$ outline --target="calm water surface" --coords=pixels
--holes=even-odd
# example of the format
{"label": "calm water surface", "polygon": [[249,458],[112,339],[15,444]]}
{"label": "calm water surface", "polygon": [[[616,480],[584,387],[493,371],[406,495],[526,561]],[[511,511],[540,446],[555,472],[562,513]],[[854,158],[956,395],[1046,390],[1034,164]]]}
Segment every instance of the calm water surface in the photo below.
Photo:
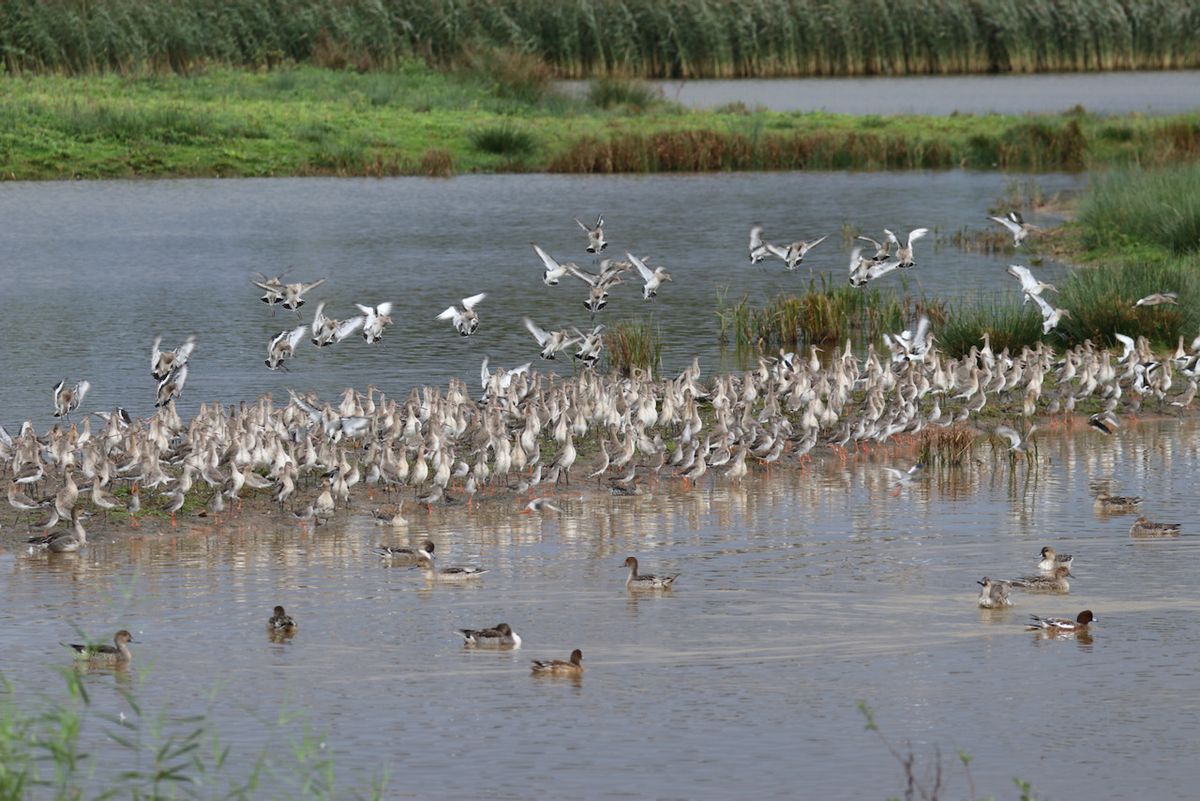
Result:
{"label": "calm water surface", "polygon": [[[778,111],[824,111],[849,114],[910,114],[993,113],[1012,114],[1061,112],[1079,105],[1094,113],[1113,114],[1142,113],[1160,115],[1181,113],[1200,109],[1200,70],[1165,72],[1123,72],[1020,75],[989,75],[673,81],[653,82],[667,99],[694,108],[712,108],[740,102],[751,108],[759,106]],[[563,82],[570,92],[586,92],[587,82]]]}
{"label": "calm water surface", "polygon": [[[214,399],[230,403],[290,387],[330,394],[372,382],[395,397],[415,386],[461,378],[477,388],[480,362],[489,355],[493,368],[537,360],[538,348],[520,322],[526,314],[546,328],[590,325],[582,283],[569,277],[553,288],[541,284],[541,266],[529,243],[536,242],[558,258],[594,266],[572,217],[590,220],[603,211],[611,255],[621,258],[627,248],[667,266],[674,278],[653,301],[643,302],[637,279],[617,287],[597,322],[641,317],[655,321],[663,333],[665,369],[677,371],[698,355],[709,372],[722,366],[716,311],[719,293],[757,298],[809,286],[808,268],[843,285],[850,247],[841,236],[845,224],[879,238],[885,226],[901,232],[926,226],[942,234],[988,227],[987,210],[1022,176],[954,171],[938,173],[801,173],[639,177],[469,176],[446,180],[411,179],[378,180],[318,179],[0,184],[0,270],[7,304],[0,325],[0,423],[11,427],[31,417],[41,429],[51,422],[51,388],[60,379],[92,381],[84,411],[121,405],[140,415],[152,411],[154,384],[149,375],[149,348],[156,334],[171,348],[194,332],[198,341],[181,410]],[[375,347],[356,338],[319,351],[305,341],[289,372],[271,373],[263,364],[270,337],[299,323],[296,315],[280,310],[273,316],[249,281],[256,270],[275,275],[291,266],[290,280],[329,279],[310,295],[299,322],[310,322],[318,301],[328,300],[327,315],[340,319],[357,314],[353,303],[395,302],[395,324]],[[1014,293],[1018,284],[1004,272],[1012,257],[966,253],[929,239],[917,243],[918,269],[889,275],[878,285],[950,299]],[[748,230],[756,220],[776,242],[830,235],[793,274],[777,260],[752,268],[747,259]],[[487,291],[479,332],[465,340],[434,316],[461,297]],[[1046,196],[1081,188],[1081,176],[1045,174],[1034,179]],[[1063,270],[1048,264],[1038,272],[1052,282]]]}
{"label": "calm water surface", "polygon": [[[1042,798],[1186,798],[1196,773],[1186,765],[1200,736],[1195,536],[1149,543],[1128,538],[1129,517],[1098,517],[1090,505],[1088,481],[1111,477],[1120,491],[1145,494],[1148,516],[1191,522],[1200,470],[1200,429],[1170,421],[1127,429],[1109,440],[1091,432],[1040,440],[1040,468],[1016,467],[981,447],[965,467],[936,472],[897,498],[888,495],[881,467],[900,458],[884,452],[843,467],[834,463],[734,486],[719,481],[687,494],[666,487],[652,497],[622,499],[567,493],[563,517],[530,520],[497,501],[472,514],[415,515],[407,531],[382,535],[390,544],[433,538],[446,558],[491,567],[477,587],[427,586],[418,572],[381,566],[369,549],[382,539],[360,510],[312,533],[237,523],[218,530],[195,529],[174,539],[140,539],[125,531],[108,531],[80,558],[0,554],[0,653],[23,698],[59,680],[46,668],[69,661],[56,641],[73,637],[72,624],[98,636],[127,625],[142,642],[128,683],[102,671],[85,676],[97,712],[129,712],[115,689],[126,684],[146,711],[205,712],[232,750],[230,773],[247,770],[265,742],[294,743],[307,725],[323,741],[344,785],[361,785],[387,768],[390,798],[796,798],[881,799],[900,793],[900,773],[855,709],[864,699],[894,742],[910,739],[920,754],[969,752],[980,796],[1011,793],[1014,775],[1030,781]],[[1010,611],[977,610],[975,580],[1028,573],[1047,542],[1076,555],[1075,580],[1067,597],[1020,595]],[[630,598],[623,590],[620,562],[634,552],[646,568],[682,572],[677,591],[660,597]],[[1101,620],[1092,638],[1046,640],[1021,629],[1027,614],[1073,615],[1087,607]],[[525,638],[516,653],[464,652],[452,630],[503,621]],[[581,682],[534,680],[528,673],[528,658],[562,657],[581,646],[588,671]],[[289,643],[270,643],[263,625],[274,603],[284,603],[301,624]],[[120,749],[84,732],[88,751],[120,760]],[[961,772],[947,764],[953,797],[967,795]]]}

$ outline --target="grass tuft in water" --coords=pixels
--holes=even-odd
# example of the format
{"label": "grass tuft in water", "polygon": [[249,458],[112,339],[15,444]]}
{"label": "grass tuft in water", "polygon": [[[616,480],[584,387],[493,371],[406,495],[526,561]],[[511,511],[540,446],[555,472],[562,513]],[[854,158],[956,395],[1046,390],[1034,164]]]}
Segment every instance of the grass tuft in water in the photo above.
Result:
{"label": "grass tuft in water", "polygon": [[662,340],[661,332],[655,323],[642,319],[618,322],[604,332],[604,345],[609,367],[614,372],[627,376],[631,375],[635,369],[648,370],[657,372],[661,365]]}

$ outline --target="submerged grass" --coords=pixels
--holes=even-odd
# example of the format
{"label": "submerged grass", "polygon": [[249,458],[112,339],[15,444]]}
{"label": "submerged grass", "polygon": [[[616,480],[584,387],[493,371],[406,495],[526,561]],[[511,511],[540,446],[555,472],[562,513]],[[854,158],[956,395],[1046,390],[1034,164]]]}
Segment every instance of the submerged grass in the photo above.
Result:
{"label": "submerged grass", "polygon": [[1184,68],[1200,66],[1200,50],[1194,33],[1200,26],[1200,8],[1189,0],[1127,0],[1067,3],[1050,0],[986,3],[969,0],[894,0],[882,14],[878,0],[763,0],[683,2],[676,0],[578,0],[569,4],[535,0],[301,0],[81,0],[13,0],[0,4],[0,52],[9,71],[169,70],[186,73],[213,63],[263,68],[291,62],[361,70],[385,68],[416,55],[441,66],[473,62],[477,53],[495,50],[537,55],[559,76],[584,77],[614,73],[647,77],[727,77]]}
{"label": "submerged grass", "polygon": [[[260,73],[213,70],[187,77],[122,78],[117,76],[4,78],[0,117],[0,176],[11,179],[144,176],[384,175],[516,170],[595,173],[739,170],[969,168],[1071,169],[1120,164],[1170,164],[1200,157],[1200,114],[1163,118],[1114,118],[1075,114],[1042,116],[870,117],[743,110],[691,111],[640,94],[635,83],[609,80],[593,99],[566,97],[546,89],[545,76],[524,77],[520,60],[484,54],[477,61],[493,67],[441,73],[410,61],[385,74],[300,68]],[[1128,135],[1102,136],[1116,128]]]}

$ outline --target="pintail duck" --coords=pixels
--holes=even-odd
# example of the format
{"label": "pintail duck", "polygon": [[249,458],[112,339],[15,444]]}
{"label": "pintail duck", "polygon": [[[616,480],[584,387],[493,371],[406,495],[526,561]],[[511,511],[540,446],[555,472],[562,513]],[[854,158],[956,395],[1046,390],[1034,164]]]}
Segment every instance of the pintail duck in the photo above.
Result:
{"label": "pintail duck", "polygon": [[981,581],[977,582],[981,587],[978,604],[982,608],[1001,608],[1011,606],[1013,602],[1010,598],[1012,583],[1007,581],[994,581],[985,576]]}
{"label": "pintail duck", "polygon": [[586,233],[588,240],[586,251],[593,254],[602,251],[607,247],[608,243],[605,239],[603,228],[604,224],[604,219],[602,215],[598,215],[596,222],[593,226],[589,227],[577,218],[574,219],[581,229]]}
{"label": "pintail duck", "polygon": [[82,380],[71,387],[67,386],[65,380],[61,380],[55,386],[53,391],[54,417],[66,417],[79,407],[90,388],[90,381]]}
{"label": "pintail duck", "polygon": [[381,559],[393,561],[415,562],[425,554],[432,554],[435,546],[431,540],[425,540],[423,544],[417,548],[412,548],[400,546],[380,546],[374,549]]}
{"label": "pintail duck", "polygon": [[87,511],[75,507],[71,512],[73,527],[71,531],[64,532],[60,531],[30,538],[26,541],[31,545],[31,550],[36,548],[45,549],[54,553],[75,553],[87,545],[87,534],[80,519],[88,515]]}
{"label": "pintail duck", "polygon": [[479,325],[479,317],[474,308],[487,297],[487,293],[479,293],[461,300],[463,308],[461,312],[456,306],[451,306],[439,314],[436,319],[441,320],[451,320],[454,328],[461,336],[466,337],[474,334]]}
{"label": "pintail duck", "polygon": [[125,667],[132,663],[132,653],[127,644],[136,642],[128,630],[120,630],[114,636],[114,645],[100,644],[62,644],[76,651],[76,658],[93,666]]}
{"label": "pintail duck", "polygon": [[1021,214],[1017,211],[1010,211],[1005,217],[989,216],[988,219],[1004,226],[1013,236],[1013,246],[1018,248],[1032,231],[1039,230],[1037,226],[1025,222]]}
{"label": "pintail duck", "polygon": [[569,661],[557,660],[544,661],[540,660],[533,660],[531,670],[534,675],[580,677],[584,670],[582,663],[582,653],[580,649],[574,649],[571,654]]}
{"label": "pintail duck", "polygon": [[1097,510],[1105,512],[1114,512],[1119,513],[1132,511],[1138,508],[1144,499],[1138,496],[1114,496],[1105,491],[1101,491],[1095,496],[1094,505]]}
{"label": "pintail duck", "polygon": [[416,562],[423,572],[427,580],[448,581],[468,581],[479,577],[489,570],[473,566],[460,566],[438,567],[435,562],[434,551],[434,544],[427,540],[418,553]]}
{"label": "pintail duck", "polygon": [[1073,555],[1067,554],[1058,554],[1052,546],[1046,546],[1041,549],[1041,559],[1038,565],[1038,569],[1047,573],[1051,573],[1058,567],[1063,566],[1070,568],[1073,563]]}
{"label": "pintail duck", "polygon": [[1074,620],[1061,618],[1047,618],[1031,615],[1031,619],[1027,626],[1027,630],[1042,630],[1053,633],[1077,633],[1086,631],[1089,625],[1097,620],[1091,610],[1084,610]]}
{"label": "pintail duck", "polygon": [[628,568],[628,574],[625,585],[628,590],[666,590],[671,589],[679,574],[658,576],[651,574],[638,575],[638,558],[629,555],[623,563],[623,567]]}
{"label": "pintail duck", "polygon": [[519,648],[522,641],[520,636],[515,633],[507,623],[499,623],[493,628],[479,630],[461,629],[456,631],[464,638],[464,646],[512,649]]}
{"label": "pintail duck", "polygon": [[1180,535],[1182,527],[1180,523],[1157,523],[1150,521],[1145,516],[1139,516],[1130,527],[1130,535],[1136,537],[1174,537]]}
{"label": "pintail duck", "polygon": [[267,627],[270,632],[292,634],[299,628],[292,617],[286,614],[283,606],[278,605],[274,607],[272,616],[268,620]]}
{"label": "pintail duck", "polygon": [[387,505],[373,509],[371,513],[376,525],[384,526],[401,527],[407,525],[408,521],[403,515],[403,501],[395,505]]}
{"label": "pintail duck", "polygon": [[1064,594],[1069,592],[1069,586],[1068,578],[1073,577],[1066,565],[1057,566],[1049,575],[1027,576],[1012,580],[1010,584],[1029,592],[1055,593]]}

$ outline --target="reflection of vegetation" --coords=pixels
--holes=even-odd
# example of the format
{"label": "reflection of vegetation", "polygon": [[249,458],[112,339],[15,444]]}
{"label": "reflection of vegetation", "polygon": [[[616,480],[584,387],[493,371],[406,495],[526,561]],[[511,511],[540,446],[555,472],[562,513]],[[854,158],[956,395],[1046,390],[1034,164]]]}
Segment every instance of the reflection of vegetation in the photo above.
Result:
{"label": "reflection of vegetation", "polygon": [[0,105],[0,173],[9,179],[156,175],[383,175],[520,170],[591,173],[787,169],[1031,168],[1058,169],[1124,163],[1165,164],[1200,153],[1200,115],[1113,118],[1074,114],[1041,116],[867,117],[727,108],[719,111],[690,111],[660,100],[635,81],[599,80],[587,96],[571,98],[554,91],[544,73],[526,74],[520,58],[486,52],[458,70],[442,73],[408,61],[388,73],[361,73],[304,67],[263,73],[213,70],[191,77],[122,78],[117,76],[4,78],[5,102]]}
{"label": "reflection of vegetation", "polygon": [[[87,685],[79,669],[62,669],[67,691],[65,699],[43,699],[41,711],[28,713],[14,702],[14,688],[6,682],[0,690],[0,800],[13,801],[35,798],[75,799],[96,798],[135,798],[150,801],[171,798],[249,799],[260,795],[264,783],[288,798],[329,799],[348,797],[346,789],[334,785],[334,762],[307,727],[300,741],[290,744],[294,762],[278,769],[263,751],[241,777],[235,777],[227,762],[231,751],[208,726],[207,715],[147,714],[140,706],[122,671],[116,671],[117,691],[129,713],[109,714],[92,710]],[[352,791],[349,797],[377,799],[384,797],[385,782],[381,781],[363,791]],[[113,766],[102,770],[94,743],[103,737],[115,750],[102,757]],[[104,781],[103,791],[87,795],[99,777]]]}
{"label": "reflection of vegetation", "polygon": [[568,4],[546,0],[440,0],[295,0],[268,4],[255,0],[60,0],[0,3],[0,47],[8,70],[90,71],[155,69],[189,72],[213,63],[268,68],[283,63],[308,63],[338,69],[376,70],[418,55],[442,66],[470,62],[481,49],[539,54],[558,75],[581,77],[617,73],[636,76],[723,77],[802,75],[913,74],[1179,68],[1200,66],[1194,33],[1200,26],[1200,14],[1191,0],[1160,0],[1154,3],[980,3],[967,0],[895,0],[883,20],[875,0],[842,0],[838,3],[759,0],[736,2],[673,2],[669,0],[580,0]]}

